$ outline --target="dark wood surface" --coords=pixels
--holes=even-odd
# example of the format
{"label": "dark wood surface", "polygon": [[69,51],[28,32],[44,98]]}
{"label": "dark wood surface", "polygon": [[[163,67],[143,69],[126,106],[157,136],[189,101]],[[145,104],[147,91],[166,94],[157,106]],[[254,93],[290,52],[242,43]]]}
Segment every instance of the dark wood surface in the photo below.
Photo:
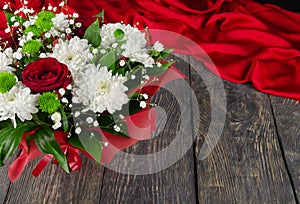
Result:
{"label": "dark wood surface", "polygon": [[[238,85],[225,81],[220,85],[208,86],[207,81],[218,81],[217,77],[211,74],[197,62],[189,57],[181,56],[182,59],[177,59],[176,66],[189,77],[185,81],[190,84],[193,92],[183,91],[180,97],[174,97],[167,89],[163,89],[152,100],[165,110],[166,114],[158,124],[157,130],[159,134],[150,140],[140,142],[124,151],[131,154],[141,155],[154,154],[163,150],[174,142],[179,129],[182,128],[182,136],[188,139],[178,146],[174,154],[179,152],[183,154],[173,165],[155,173],[144,175],[131,175],[119,172],[130,168],[131,163],[117,156],[113,159],[112,164],[125,164],[116,171],[98,165],[84,156],[82,169],[68,175],[55,165],[48,165],[38,178],[34,178],[30,173],[38,161],[31,162],[21,176],[15,183],[10,183],[7,177],[7,169],[12,160],[6,160],[6,166],[0,169],[0,203],[137,203],[283,203],[299,203],[300,193],[300,138],[300,104],[294,100],[277,97],[258,92],[249,84]],[[227,116],[220,139],[209,155],[203,159],[201,155],[209,131],[217,136],[222,118],[211,116],[213,107]],[[169,158],[166,154],[162,160],[154,156],[153,162],[159,167],[163,166]],[[224,85],[226,98],[216,94],[212,100],[212,94],[222,90]],[[183,112],[191,115],[191,119],[187,122],[181,118]],[[180,81],[170,84],[170,89],[176,90],[180,85]],[[184,148],[193,139],[196,139],[186,153]],[[199,68],[201,75],[193,69],[197,64]],[[190,106],[179,107],[182,101]],[[222,105],[224,99],[227,105],[225,109]],[[193,93],[197,99],[197,105],[193,99]],[[199,106],[199,112],[193,110]]]}

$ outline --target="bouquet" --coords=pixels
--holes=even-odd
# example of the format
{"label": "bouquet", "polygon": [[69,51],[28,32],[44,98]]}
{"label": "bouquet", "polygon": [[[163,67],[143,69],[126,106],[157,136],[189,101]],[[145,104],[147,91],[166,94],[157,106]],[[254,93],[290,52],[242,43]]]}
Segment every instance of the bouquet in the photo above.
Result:
{"label": "bouquet", "polygon": [[141,30],[134,26],[117,23],[104,24],[104,13],[91,17],[80,16],[75,12],[68,10],[64,2],[57,7],[50,6],[38,12],[26,6],[26,0],[22,8],[14,11],[8,3],[4,5],[5,12],[0,17],[2,21],[7,21],[7,26],[1,31],[0,70],[0,165],[3,166],[5,160],[13,155],[20,148],[21,153],[10,166],[8,173],[9,177],[13,182],[17,179],[28,162],[38,157],[42,158],[32,173],[37,176],[50,161],[61,166],[67,172],[74,171],[81,167],[80,155],[84,154],[100,163],[109,162],[117,151],[123,148],[127,147],[142,139],[149,138],[155,127],[155,112],[151,107],[150,99],[156,92],[160,85],[173,79],[183,77],[177,72],[166,80],[165,76],[173,62],[165,59],[172,50],[166,48],[159,42],[152,43],[147,29]]}

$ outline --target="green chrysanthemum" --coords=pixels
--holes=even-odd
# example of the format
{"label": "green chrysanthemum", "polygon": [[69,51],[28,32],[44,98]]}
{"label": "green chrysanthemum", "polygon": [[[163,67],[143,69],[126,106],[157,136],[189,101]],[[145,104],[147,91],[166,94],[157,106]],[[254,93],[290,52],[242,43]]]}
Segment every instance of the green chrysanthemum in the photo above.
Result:
{"label": "green chrysanthemum", "polygon": [[55,14],[49,11],[42,11],[36,15],[39,17],[36,19],[35,24],[37,27],[43,31],[47,31],[50,30],[50,29],[53,25],[53,23],[51,19],[55,17]]}
{"label": "green chrysanthemum", "polygon": [[9,72],[0,72],[0,93],[5,93],[9,91],[10,91],[11,88],[16,85],[17,82],[15,78],[15,75]]}
{"label": "green chrysanthemum", "polygon": [[28,41],[27,41],[23,47],[23,52],[31,54],[36,53],[38,52],[41,46],[41,43],[39,41],[35,40],[30,40]]}
{"label": "green chrysanthemum", "polygon": [[50,92],[44,92],[39,98],[38,102],[39,106],[39,108],[44,112],[48,112],[46,113],[52,114],[58,110],[61,105],[57,94]]}
{"label": "green chrysanthemum", "polygon": [[27,27],[25,31],[25,33],[27,33],[32,32],[35,36],[39,36],[44,32],[36,26],[32,25],[28,27]]}

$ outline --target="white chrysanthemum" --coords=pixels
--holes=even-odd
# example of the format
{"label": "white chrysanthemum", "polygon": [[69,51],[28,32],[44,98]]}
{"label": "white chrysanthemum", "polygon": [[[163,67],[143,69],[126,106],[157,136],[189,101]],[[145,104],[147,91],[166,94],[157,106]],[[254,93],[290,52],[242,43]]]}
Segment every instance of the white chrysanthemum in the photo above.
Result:
{"label": "white chrysanthemum", "polygon": [[55,15],[57,16],[51,19],[53,23],[54,28],[62,32],[67,28],[68,28],[69,24],[69,22],[67,18],[67,14],[66,16],[64,13],[60,13]]}
{"label": "white chrysanthemum", "polygon": [[111,114],[117,110],[121,110],[122,106],[128,102],[128,98],[125,92],[129,89],[122,83],[127,79],[119,75],[112,75],[112,72],[105,67],[97,67],[92,64],[87,64],[85,71],[82,72],[75,82],[74,95],[78,103],[82,103],[85,107],[84,111],[90,110],[96,113],[101,113],[107,110]]}
{"label": "white chrysanthemum", "polygon": [[38,112],[38,108],[37,108],[39,95],[37,94],[31,94],[31,90],[27,87],[26,87],[19,82],[17,85],[12,88],[9,92],[2,94],[0,92],[0,121],[6,120],[9,119],[12,121],[14,127],[17,127],[15,115],[16,116],[23,122],[26,120],[31,120],[32,118],[32,114],[36,113]]}
{"label": "white chrysanthemum", "polygon": [[122,29],[120,30],[124,31],[124,39],[127,39],[127,34],[133,30],[133,28],[129,25],[126,26],[126,25],[119,23],[108,23],[110,24],[106,24],[102,25],[100,32],[101,40],[101,46],[104,48],[110,48],[112,45],[113,44],[117,42],[116,38],[114,36],[114,32],[118,29]]}
{"label": "white chrysanthemum", "polygon": [[82,70],[83,67],[92,60],[93,56],[91,52],[90,51],[90,45],[89,45],[87,40],[85,39],[81,39],[76,36],[69,41],[58,40],[60,41],[56,45],[53,49],[53,53],[49,55],[55,58],[62,63],[66,64],[72,73],[72,74],[74,78],[77,76],[78,72]]}
{"label": "white chrysanthemum", "polygon": [[145,34],[140,31],[136,28],[129,25],[125,25],[120,23],[111,24],[102,25],[100,33],[102,41],[101,43],[102,47],[107,49],[108,48],[113,47],[113,46],[117,41],[114,35],[114,33],[117,29],[121,29],[124,33],[124,36],[122,40],[126,42],[120,46],[123,50],[122,55],[132,60],[132,61],[136,61],[142,63],[147,67],[152,67],[154,62],[154,59],[148,54],[148,50],[146,48],[146,44],[147,42],[145,38]]}
{"label": "white chrysanthemum", "polygon": [[13,61],[13,50],[10,48],[8,48],[2,52],[0,52],[0,72],[4,72],[6,71],[11,72],[15,71],[15,69],[9,65],[12,65]]}

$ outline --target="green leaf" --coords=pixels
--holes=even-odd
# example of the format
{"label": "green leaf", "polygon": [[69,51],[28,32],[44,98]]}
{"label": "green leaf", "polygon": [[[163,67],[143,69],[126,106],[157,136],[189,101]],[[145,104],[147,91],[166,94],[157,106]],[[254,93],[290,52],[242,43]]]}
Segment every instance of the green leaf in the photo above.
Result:
{"label": "green leaf", "polygon": [[[5,17],[6,15],[6,19],[7,21],[9,26],[15,25],[13,24],[16,22],[20,22],[18,23],[22,24],[27,20],[19,16],[17,16],[11,13],[9,13],[5,11],[4,10]],[[15,21],[11,21],[12,16],[13,17],[15,17]]]}
{"label": "green leaf", "polygon": [[68,173],[69,173],[68,163],[67,160],[66,156],[62,151],[60,148],[59,144],[56,141],[54,135],[54,130],[51,128],[45,126],[41,126],[35,133],[34,135],[34,139],[35,143],[41,152],[45,154],[49,154],[53,155],[64,170]]}
{"label": "green leaf", "polygon": [[163,59],[167,57],[174,49],[167,49],[163,50],[160,54],[160,59]]}
{"label": "green leaf", "polygon": [[117,28],[114,32],[114,37],[118,40],[122,40],[124,38],[125,34],[123,30],[118,28],[118,30]]}
{"label": "green leaf", "polygon": [[104,23],[104,13],[105,15],[104,8],[101,13],[97,14],[96,17],[100,17],[102,19],[101,23]]}
{"label": "green leaf", "polygon": [[[87,130],[85,130],[77,136],[84,149],[85,149],[99,164],[101,160],[102,146],[101,135],[97,132],[92,132]],[[91,134],[93,133],[93,137]]]}
{"label": "green leaf", "polygon": [[99,62],[101,66],[105,66],[110,70],[114,71],[115,70],[116,56],[116,52],[114,51],[113,51],[106,53],[99,61]]}
{"label": "green leaf", "polygon": [[160,67],[156,66],[151,67],[146,69],[148,71],[146,71],[148,75],[153,76],[157,76],[161,75],[167,71],[167,69],[175,62],[168,62],[170,63],[162,64]]}
{"label": "green leaf", "polygon": [[68,139],[68,143],[74,147],[84,150],[85,150],[85,149],[80,140],[78,137],[78,135],[73,135]]}
{"label": "green leaf", "polygon": [[16,150],[22,139],[22,135],[26,132],[29,132],[35,129],[38,126],[34,123],[28,122],[21,124],[14,128],[11,126],[9,126],[0,130],[0,166],[4,166],[4,160],[8,158],[15,153]]}
{"label": "green leaf", "polygon": [[86,31],[83,38],[88,40],[88,41],[91,45],[95,47],[99,47],[101,43],[100,31],[99,20],[97,19],[94,23],[89,26]]}
{"label": "green leaf", "polygon": [[65,112],[63,108],[61,106],[60,111],[61,109],[62,120],[63,128],[64,132],[67,132],[69,128],[68,118],[67,117]]}

